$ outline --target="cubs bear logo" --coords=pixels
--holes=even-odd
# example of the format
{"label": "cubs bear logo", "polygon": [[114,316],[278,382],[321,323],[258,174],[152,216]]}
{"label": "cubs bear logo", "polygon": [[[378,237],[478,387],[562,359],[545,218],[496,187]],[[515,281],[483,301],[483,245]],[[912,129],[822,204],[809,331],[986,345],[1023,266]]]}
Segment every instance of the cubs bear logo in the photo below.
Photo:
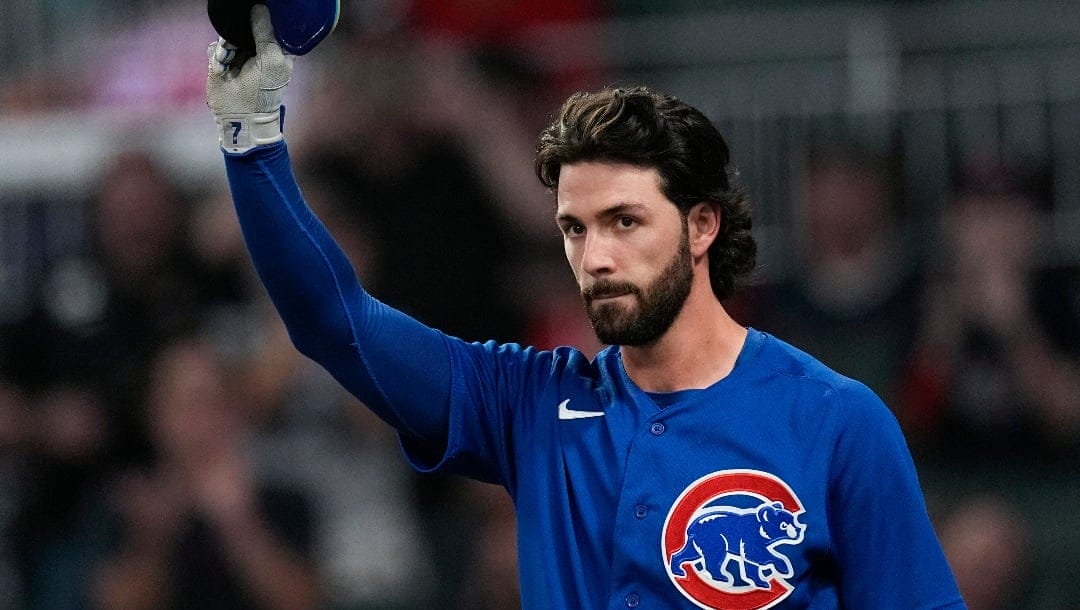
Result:
{"label": "cubs bear logo", "polygon": [[763,610],[774,606],[790,595],[793,588],[787,581],[793,576],[791,561],[776,547],[801,543],[806,526],[798,521],[804,507],[789,486],[774,475],[756,470],[723,470],[700,478],[685,489],[669,511],[662,534],[662,550],[669,577],[680,592],[697,605],[708,610]]}

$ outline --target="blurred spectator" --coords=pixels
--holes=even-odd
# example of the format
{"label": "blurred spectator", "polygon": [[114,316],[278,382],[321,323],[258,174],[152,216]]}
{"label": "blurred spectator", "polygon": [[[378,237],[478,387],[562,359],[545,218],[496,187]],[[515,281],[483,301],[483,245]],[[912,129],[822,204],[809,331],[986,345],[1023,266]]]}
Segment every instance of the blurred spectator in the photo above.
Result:
{"label": "blurred spectator", "polygon": [[472,538],[468,547],[468,553],[456,569],[462,579],[457,589],[457,596],[452,607],[457,609],[516,610],[521,607],[520,597],[516,537],[516,520],[512,503],[504,488],[493,485],[471,481],[463,486],[464,497],[461,509],[467,514],[462,517],[465,529]]}
{"label": "blurred spectator", "polygon": [[201,295],[194,328],[212,342],[216,350],[228,359],[250,358],[253,350],[259,349],[262,310],[269,306],[263,289],[258,282],[243,242],[240,227],[227,189],[221,188],[209,191],[195,201],[192,207],[185,240],[198,271]]}
{"label": "blurred spectator", "polygon": [[12,540],[18,561],[23,603],[28,608],[63,610],[80,607],[85,603],[83,586],[94,562],[106,545],[106,533],[101,527],[107,508],[101,490],[105,469],[105,458],[108,424],[100,398],[87,389],[73,386],[55,386],[40,396],[32,405],[27,430],[26,461],[21,484],[23,491],[14,520]]}
{"label": "blurred spectator", "polygon": [[80,240],[83,245],[67,246],[62,255],[48,258],[35,311],[15,332],[22,357],[13,361],[13,373],[33,387],[43,387],[58,380],[84,385],[100,395],[109,419],[111,457],[117,460],[141,459],[149,449],[139,412],[148,373],[147,364],[162,343],[197,328],[208,305],[223,299],[238,298],[234,283],[221,282],[221,277],[210,274],[192,252],[187,239],[188,199],[154,158],[140,151],[121,152],[103,169],[86,218],[88,235]]}
{"label": "blurred spectator", "polygon": [[236,408],[240,389],[231,385],[225,364],[205,342],[187,339],[171,344],[154,363],[147,413],[158,457],[150,468],[129,470],[112,489],[119,525],[117,546],[99,567],[91,589],[94,607],[105,609],[160,608],[262,608],[299,610],[318,607],[319,595],[312,544],[314,526],[310,500],[297,490],[268,484],[257,477],[244,450],[245,426]]}
{"label": "blurred spectator", "polygon": [[939,528],[943,548],[969,610],[1010,610],[1019,607],[1030,577],[1033,544],[1028,520],[1016,507],[1002,499],[986,495],[967,499],[956,506]]}
{"label": "blurred spectator", "polygon": [[27,451],[32,429],[28,400],[23,391],[7,380],[0,380],[0,610],[17,610],[26,606],[14,544],[18,516],[17,512],[24,500],[24,496],[31,482],[28,476]]}
{"label": "blurred spectator", "polygon": [[[365,61],[335,66],[335,77],[326,81],[306,114],[316,118],[309,126],[298,171],[308,173],[326,195],[327,205],[365,232],[378,264],[371,272],[370,290],[379,298],[392,303],[427,324],[470,340],[520,339],[520,314],[511,302],[507,285],[511,276],[506,261],[514,251],[514,242],[504,221],[499,196],[484,179],[483,168],[448,130],[436,127],[423,64],[425,57],[406,39],[391,37],[382,39],[359,38],[349,43],[362,46],[348,52],[365,56]],[[456,102],[446,94],[440,101],[452,106]],[[336,121],[319,121],[325,116],[336,116]]]}
{"label": "blurred spectator", "polygon": [[[300,490],[311,499],[315,524],[313,550],[328,607],[343,610],[389,610],[429,607],[439,577],[429,542],[422,537],[422,525],[414,499],[415,475],[407,468],[393,430],[347,393],[324,371],[293,349],[279,316],[263,307],[255,336],[246,353],[237,355],[238,382],[243,391],[233,408],[244,418],[250,431],[247,442],[252,468],[261,480]],[[407,569],[403,569],[402,554],[407,552]]]}
{"label": "blurred spectator", "polygon": [[[592,32],[572,27],[606,15],[606,4],[598,0],[556,0],[545,2],[526,0],[482,0],[466,3],[449,0],[411,0],[408,4],[408,17],[419,38],[425,40],[441,40],[460,47],[476,55],[503,58],[517,65],[520,70],[540,75],[540,84],[533,96],[548,111],[573,92],[595,87],[600,79],[601,62],[595,60],[606,51]],[[551,34],[545,35],[544,29],[560,26],[558,44],[552,44]]]}
{"label": "blurred spectator", "polygon": [[[1058,458],[1075,454],[1080,444],[1080,366],[1075,346],[1067,352],[1051,338],[1068,328],[1075,328],[1076,320],[1057,320],[1040,316],[1048,310],[1036,300],[1049,292],[1037,283],[1043,275],[1040,256],[1047,243],[1042,235],[1043,221],[1037,201],[1018,188],[1015,178],[1004,165],[980,166],[968,176],[945,217],[942,243],[938,246],[932,278],[926,295],[917,351],[909,377],[903,414],[907,425],[938,440],[937,445],[953,460],[1049,459],[1064,467]],[[1077,289],[1058,286],[1063,293]]]}
{"label": "blurred spectator", "polygon": [[243,243],[239,223],[234,212],[231,197],[226,188],[220,188],[206,193],[195,201],[191,208],[185,233],[188,247],[199,270],[200,278],[206,284],[200,288],[207,303],[211,305],[228,306],[249,305],[263,290],[257,282]]}
{"label": "blurred spectator", "polygon": [[760,309],[747,311],[751,323],[784,338],[799,348],[818,355],[823,362],[841,373],[860,380],[876,391],[887,403],[893,406],[897,382],[904,368],[914,333],[913,311],[918,286],[917,249],[905,241],[904,228],[887,162],[869,151],[849,144],[822,146],[807,153],[803,184],[792,203],[793,263],[777,286],[763,288]]}
{"label": "blurred spectator", "polygon": [[[210,191],[195,202],[190,218],[189,246],[208,293],[198,326],[228,371],[236,390],[228,407],[244,428],[243,451],[252,475],[264,485],[300,492],[309,502],[312,523],[311,558],[326,605],[340,610],[416,608],[425,607],[439,577],[425,542],[412,496],[415,479],[402,458],[396,439],[387,426],[370,415],[322,370],[296,352],[254,277],[229,194],[223,189]],[[322,217],[366,279],[373,272],[375,255],[366,234],[338,211],[330,207]],[[387,559],[404,546],[417,553],[407,571]],[[313,205],[328,209],[328,196],[315,186],[307,194]]]}

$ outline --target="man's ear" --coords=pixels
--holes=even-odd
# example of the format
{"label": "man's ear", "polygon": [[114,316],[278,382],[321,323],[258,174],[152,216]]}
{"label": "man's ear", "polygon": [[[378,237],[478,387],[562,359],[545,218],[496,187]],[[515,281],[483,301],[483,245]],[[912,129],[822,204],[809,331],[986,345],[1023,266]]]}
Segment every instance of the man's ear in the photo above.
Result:
{"label": "man's ear", "polygon": [[715,240],[719,232],[721,224],[721,209],[719,204],[711,201],[704,201],[692,206],[687,215],[688,229],[691,254],[695,257],[703,256]]}

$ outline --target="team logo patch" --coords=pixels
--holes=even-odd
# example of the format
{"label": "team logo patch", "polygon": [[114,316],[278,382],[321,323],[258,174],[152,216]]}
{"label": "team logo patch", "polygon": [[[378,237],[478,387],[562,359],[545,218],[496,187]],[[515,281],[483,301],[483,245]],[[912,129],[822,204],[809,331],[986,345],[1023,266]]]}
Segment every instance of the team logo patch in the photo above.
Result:
{"label": "team logo patch", "polygon": [[662,550],[669,577],[680,592],[697,605],[708,610],[759,610],[771,608],[789,596],[793,588],[787,581],[793,576],[792,564],[779,547],[801,543],[806,526],[798,521],[804,507],[789,486],[774,475],[756,470],[724,470],[704,476],[687,487],[673,505],[666,519],[662,535]]}

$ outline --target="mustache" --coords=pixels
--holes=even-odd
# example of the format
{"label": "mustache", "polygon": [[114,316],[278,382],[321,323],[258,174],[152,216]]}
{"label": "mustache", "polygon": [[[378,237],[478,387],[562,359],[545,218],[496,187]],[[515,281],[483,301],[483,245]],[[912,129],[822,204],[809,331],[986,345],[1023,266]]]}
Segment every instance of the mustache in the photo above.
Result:
{"label": "mustache", "polygon": [[632,294],[640,296],[640,290],[633,284],[628,282],[608,281],[600,281],[582,290],[582,297],[586,304],[590,303],[597,298],[602,298],[626,294]]}

